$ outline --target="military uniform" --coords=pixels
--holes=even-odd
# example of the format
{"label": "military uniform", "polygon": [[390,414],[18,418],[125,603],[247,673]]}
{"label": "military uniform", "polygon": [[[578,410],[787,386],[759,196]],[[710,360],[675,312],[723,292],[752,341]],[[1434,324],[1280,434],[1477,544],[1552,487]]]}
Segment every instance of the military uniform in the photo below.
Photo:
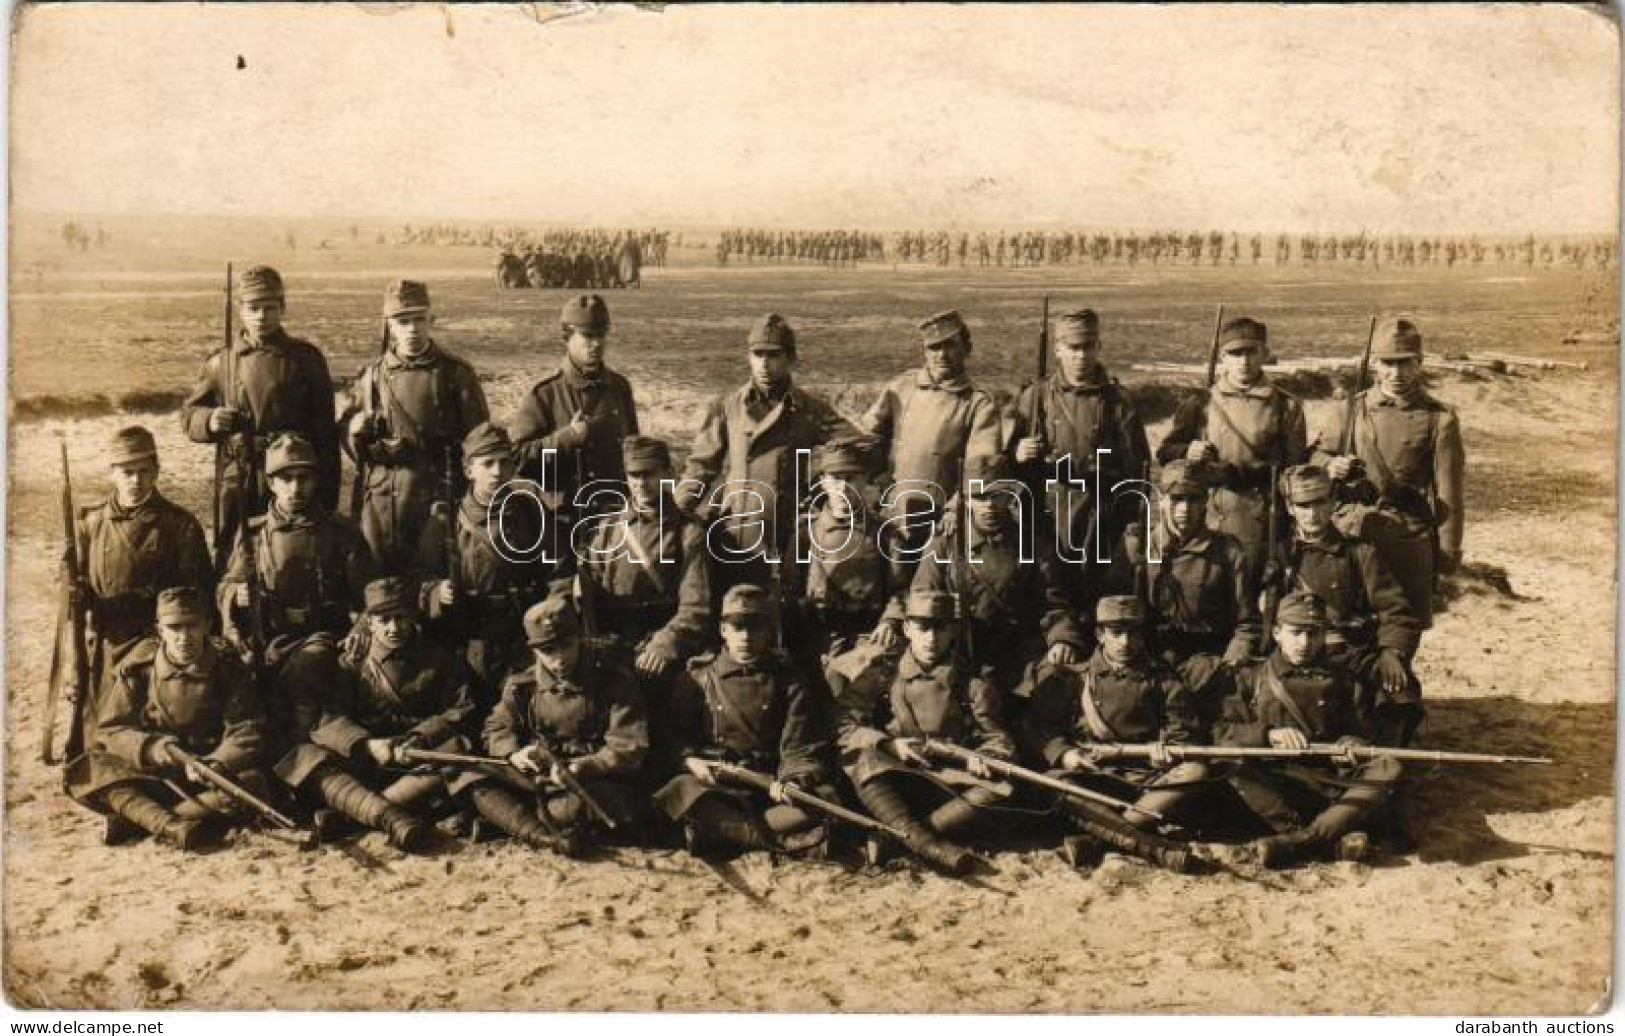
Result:
{"label": "military uniform", "polygon": [[[901,599],[907,588],[907,571],[896,559],[891,530],[882,526],[877,515],[877,504],[867,486],[846,485],[850,510],[838,516],[830,506],[818,507],[808,521],[805,545],[808,557],[800,600],[802,622],[810,650],[824,659],[852,648],[859,638],[873,631],[884,620],[900,624],[902,616]],[[814,454],[814,475],[851,478],[868,473],[870,466],[859,442],[847,440],[829,443]],[[883,538],[889,549],[882,550]]]}
{"label": "military uniform", "polygon": [[[256,342],[244,331],[232,345],[232,359],[228,365],[224,347],[210,355],[180,411],[183,430],[194,443],[226,443],[227,462],[217,489],[220,521],[214,548],[217,565],[223,564],[229,545],[234,544],[242,517],[263,513],[267,500],[263,469],[258,472],[247,501],[238,500],[246,466],[260,467],[267,445],[280,433],[303,435],[316,452],[321,504],[329,511],[336,510],[340,480],[340,446],[334,415],[334,390],[327,362],[317,347],[279,330]],[[281,277],[269,267],[254,267],[242,273],[237,284],[239,300],[284,299]],[[242,413],[247,428],[227,434],[209,431],[210,414],[217,407],[231,407]]]}
{"label": "military uniform", "polygon": [[[1234,385],[1223,375],[1205,395],[1184,403],[1175,413],[1171,428],[1156,452],[1163,464],[1184,457],[1191,441],[1210,441],[1218,451],[1218,464],[1211,464],[1213,478],[1208,510],[1209,526],[1234,538],[1244,548],[1253,579],[1259,578],[1267,547],[1271,473],[1308,459],[1306,423],[1301,403],[1265,378],[1251,386]],[[1266,328],[1256,321],[1242,318],[1226,322],[1220,333],[1220,348],[1227,352],[1267,348]]]}
{"label": "military uniform", "polygon": [[[360,471],[358,482],[364,492],[358,507],[358,524],[383,572],[405,573],[411,566],[432,501],[448,499],[448,465],[452,490],[459,493],[462,482],[460,444],[469,431],[488,419],[488,406],[472,366],[430,342],[419,356],[406,356],[395,346],[358,373],[353,401],[342,417],[347,449]],[[430,303],[426,286],[416,281],[398,281],[388,290],[383,319],[428,312]]]}

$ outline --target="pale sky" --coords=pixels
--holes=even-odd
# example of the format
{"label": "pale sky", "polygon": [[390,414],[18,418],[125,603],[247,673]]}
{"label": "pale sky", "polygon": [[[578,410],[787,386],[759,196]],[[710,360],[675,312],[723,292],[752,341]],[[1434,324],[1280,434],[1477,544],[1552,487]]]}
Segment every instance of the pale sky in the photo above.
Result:
{"label": "pale sky", "polygon": [[540,220],[613,224],[770,223],[782,226],[1221,226],[1278,229],[1524,232],[1612,230],[1617,220],[1619,63],[1615,26],[1595,12],[1564,6],[1109,6],[713,7],[569,9],[337,3],[328,5],[88,4],[23,8],[14,18],[11,127],[12,199],[19,211]]}

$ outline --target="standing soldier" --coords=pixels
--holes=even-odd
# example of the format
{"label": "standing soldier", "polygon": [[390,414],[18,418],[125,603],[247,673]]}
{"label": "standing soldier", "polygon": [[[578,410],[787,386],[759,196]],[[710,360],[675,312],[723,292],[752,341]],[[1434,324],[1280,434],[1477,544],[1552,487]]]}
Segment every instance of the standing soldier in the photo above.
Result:
{"label": "standing soldier", "polygon": [[[538,482],[548,490],[543,496],[560,525],[558,532],[566,534],[577,521],[607,509],[604,502],[614,498],[612,493],[599,500],[577,496],[583,488],[595,485],[624,493],[625,474],[621,457],[621,440],[639,431],[632,389],[625,377],[605,365],[611,323],[609,309],[600,295],[582,294],[566,302],[560,316],[566,356],[560,364],[542,377],[522,402],[510,430],[518,459],[520,476]],[[544,452],[556,451],[550,472],[544,472]]]}
{"label": "standing soldier", "polygon": [[186,850],[200,849],[217,835],[221,824],[240,817],[239,805],[214,788],[170,750],[177,747],[197,757],[196,766],[210,766],[255,791],[264,789],[257,771],[264,739],[264,714],[248,673],[227,650],[211,642],[208,632],[211,615],[198,591],[190,586],[164,589],[156,596],[156,637],[142,640],[117,669],[105,705],[95,751],[76,765],[69,788],[76,799],[109,816],[104,841],[111,846],[144,831]]}
{"label": "standing soldier", "polygon": [[340,479],[339,437],[334,417],[333,387],[326,360],[316,346],[288,335],[282,326],[286,299],[280,274],[269,267],[257,266],[244,271],[237,284],[240,331],[236,340],[209,356],[181,411],[183,429],[192,442],[224,444],[227,460],[216,492],[220,519],[214,546],[216,568],[223,568],[244,518],[261,515],[267,506],[263,457],[271,440],[281,433],[299,433],[311,446],[317,459],[321,506],[330,511],[336,509]]}
{"label": "standing soldier", "polygon": [[488,406],[475,373],[465,361],[441,349],[431,336],[430,298],[426,285],[418,281],[398,280],[386,291],[383,312],[389,343],[387,352],[358,373],[355,396],[343,419],[347,449],[358,468],[365,496],[358,506],[360,528],[383,572],[404,573],[411,567],[428,512],[437,495],[444,500],[448,483],[460,494],[460,443],[469,430],[488,419]]}
{"label": "standing soldier", "polygon": [[[1427,392],[1422,383],[1422,337],[1414,322],[1403,317],[1386,321],[1377,329],[1373,354],[1377,362],[1375,387],[1360,393],[1354,404],[1353,455],[1322,454],[1329,474],[1348,502],[1337,515],[1340,526],[1375,544],[1402,585],[1412,614],[1424,630],[1431,626],[1433,589],[1436,572],[1453,573],[1460,564],[1463,531],[1464,453],[1457,413]],[[1325,441],[1343,442],[1343,435]]]}
{"label": "standing soldier", "polygon": [[945,311],[920,322],[923,367],[897,377],[888,384],[860,422],[864,432],[877,438],[888,459],[893,484],[881,501],[885,519],[906,518],[906,529],[893,522],[907,548],[917,550],[927,544],[944,512],[947,499],[962,482],[964,457],[971,454],[995,454],[1000,450],[998,409],[989,394],[974,387],[965,370],[972,347],[971,333],[957,311]]}
{"label": "standing soldier", "polygon": [[1179,457],[1208,464],[1213,479],[1208,518],[1212,528],[1235,538],[1244,549],[1252,579],[1259,578],[1267,546],[1272,499],[1271,482],[1282,468],[1307,460],[1306,424],[1301,402],[1271,383],[1262,370],[1267,351],[1267,332],[1264,324],[1244,317],[1227,321],[1220,330],[1221,367],[1217,381],[1206,394],[1185,402],[1175,413],[1170,431],[1157,450],[1158,460],[1165,464]]}
{"label": "standing soldier", "polygon": [[213,597],[214,575],[203,530],[191,513],[166,499],[155,487],[160,468],[154,439],[147,429],[134,425],[117,431],[107,446],[111,492],[102,503],[81,507],[76,517],[77,548],[92,616],[96,647],[92,654],[91,686],[84,717],[83,744],[93,746],[104,686],[122,658],[141,640],[152,635],[155,603],[161,589],[190,586],[209,598]]}
{"label": "standing soldier", "polygon": [[[505,679],[499,703],[484,724],[485,750],[508,761],[520,781],[479,774],[459,782],[477,813],[526,845],[577,855],[588,840],[603,835],[585,800],[564,785],[562,770],[567,770],[622,831],[633,837],[647,826],[647,790],[640,780],[649,744],[645,706],[633,675],[608,653],[592,651],[583,640],[576,609],[566,596],[555,595],[529,608],[524,618],[525,636],[534,661]],[[545,811],[547,821],[538,820],[537,811]]]}

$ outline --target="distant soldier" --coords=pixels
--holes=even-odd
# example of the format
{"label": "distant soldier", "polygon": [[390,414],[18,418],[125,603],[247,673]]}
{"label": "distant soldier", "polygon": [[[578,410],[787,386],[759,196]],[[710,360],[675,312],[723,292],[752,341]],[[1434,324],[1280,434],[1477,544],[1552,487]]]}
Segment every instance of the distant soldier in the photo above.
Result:
{"label": "distant soldier", "polygon": [[[1323,604],[1312,594],[1297,592],[1283,597],[1276,618],[1274,651],[1268,659],[1250,664],[1233,674],[1234,689],[1214,730],[1215,745],[1299,749],[1318,742],[1354,746],[1367,745],[1372,725],[1352,675],[1324,657],[1326,616]],[[1351,757],[1345,761],[1291,761],[1291,766],[1247,761],[1231,771],[1227,779],[1246,806],[1275,833],[1250,844],[1250,855],[1264,867],[1275,868],[1322,856],[1331,849],[1344,861],[1363,858],[1372,814],[1387,801],[1401,775],[1401,764],[1390,758],[1357,761]]]}
{"label": "distant soldier", "polygon": [[1465,456],[1457,413],[1427,392],[1422,383],[1422,336],[1412,320],[1403,317],[1384,321],[1374,338],[1375,386],[1359,394],[1354,404],[1353,456],[1338,456],[1323,444],[1343,442],[1342,428],[1335,428],[1323,439],[1318,459],[1322,459],[1344,502],[1335,516],[1341,528],[1376,545],[1403,588],[1412,614],[1423,629],[1431,627],[1433,589],[1437,573],[1451,574],[1459,567],[1462,542]]}
{"label": "distant soldier", "polygon": [[1217,381],[1209,391],[1183,403],[1174,415],[1172,426],[1157,451],[1159,461],[1165,464],[1180,457],[1208,464],[1214,480],[1208,515],[1212,527],[1235,538],[1245,550],[1252,579],[1258,579],[1267,547],[1271,478],[1287,466],[1304,462],[1308,455],[1306,425],[1301,402],[1271,383],[1262,370],[1268,344],[1265,325],[1245,317],[1228,320],[1220,330],[1221,365]]}
{"label": "distant soldier", "polygon": [[[563,362],[542,377],[521,403],[510,429],[519,463],[519,475],[547,487],[544,497],[565,532],[578,520],[610,508],[614,493],[607,493],[602,499],[576,499],[583,487],[593,486],[625,493],[625,474],[621,461],[621,440],[639,431],[632,389],[625,377],[605,365],[611,324],[609,309],[600,295],[578,295],[565,303],[560,316],[565,352]],[[543,473],[543,457],[546,450],[556,451],[551,472]]]}
{"label": "distant soldier", "polygon": [[1106,596],[1095,605],[1094,625],[1100,646],[1082,666],[1036,664],[1015,694],[1027,702],[1016,724],[1017,738],[1026,754],[1082,786],[1119,797],[1126,787],[1136,792],[1132,803],[1148,812],[1124,812],[1062,795],[1056,803],[1080,832],[1066,840],[1062,850],[1074,866],[1088,866],[1108,848],[1126,851],[1179,872],[1190,868],[1189,848],[1157,834],[1158,814],[1177,821],[1182,810],[1188,812],[1193,788],[1207,777],[1207,765],[1196,761],[1176,764],[1167,759],[1127,760],[1115,758],[1105,746],[1119,743],[1168,745],[1201,744],[1207,734],[1184,679],[1149,650],[1144,604],[1133,596]]}
{"label": "distant soldier", "polygon": [[[648,829],[647,790],[640,781],[649,745],[645,706],[633,675],[609,654],[593,650],[582,639],[578,615],[568,597],[556,595],[530,607],[525,616],[525,635],[533,661],[504,680],[500,701],[486,721],[483,735],[487,752],[507,760],[521,779],[479,775],[461,780],[477,813],[511,836],[531,846],[577,855],[585,843],[607,834],[579,795],[565,787],[559,773],[566,768],[628,838]],[[538,821],[537,811],[545,811],[547,822]]]}
{"label": "distant soldier", "polygon": [[214,840],[226,824],[242,818],[241,807],[205,782],[194,768],[170,752],[177,747],[247,788],[263,794],[265,783],[258,771],[264,740],[265,716],[249,674],[225,648],[209,639],[210,611],[194,587],[161,590],[156,599],[156,637],[142,640],[119,665],[104,705],[101,727],[92,752],[70,775],[70,790],[76,799],[109,816],[104,841],[111,846],[145,831],[182,849],[195,850]]}
{"label": "distant soldier", "polygon": [[80,507],[75,521],[77,546],[93,619],[92,686],[84,717],[83,744],[93,746],[101,699],[119,662],[137,643],[153,634],[154,606],[161,589],[189,586],[211,599],[214,588],[214,573],[202,527],[191,513],[166,499],[155,487],[160,469],[155,441],[147,429],[135,425],[114,432],[107,449],[111,492],[102,503]]}
{"label": "distant soldier", "polygon": [[461,495],[461,441],[468,431],[488,419],[488,406],[472,366],[441,348],[431,337],[430,300],[426,284],[402,279],[389,286],[382,309],[390,344],[388,351],[357,374],[355,395],[344,415],[347,451],[356,463],[365,495],[358,507],[360,529],[384,572],[405,573],[410,569],[431,504],[451,494]]}
{"label": "distant soldier", "polygon": [[271,440],[281,433],[299,433],[311,446],[317,459],[321,506],[330,511],[337,507],[340,479],[339,433],[334,418],[333,386],[326,360],[316,346],[288,335],[282,325],[286,299],[281,276],[270,267],[256,266],[241,274],[237,283],[238,314],[241,325],[229,362],[224,347],[210,355],[181,410],[182,429],[193,442],[225,444],[227,456],[218,491],[219,526],[213,546],[217,568],[223,568],[243,518],[262,514],[266,505],[264,453]]}
{"label": "distant soldier", "polygon": [[655,795],[656,805],[682,825],[689,852],[704,856],[752,851],[810,852],[824,847],[827,833],[819,819],[800,808],[753,790],[717,785],[706,761],[717,760],[737,764],[775,778],[779,783],[795,783],[826,799],[838,798],[831,786],[829,708],[820,698],[820,687],[801,676],[784,655],[773,652],[775,607],[764,588],[740,584],[726,593],[721,606],[722,653],[693,659],[655,720],[667,726],[672,748],[664,770],[677,773]]}

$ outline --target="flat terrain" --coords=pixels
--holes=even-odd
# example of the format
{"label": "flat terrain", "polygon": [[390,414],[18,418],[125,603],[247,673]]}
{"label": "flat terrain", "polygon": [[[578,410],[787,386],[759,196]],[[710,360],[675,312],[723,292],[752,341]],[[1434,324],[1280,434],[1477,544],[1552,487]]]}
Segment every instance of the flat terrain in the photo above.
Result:
{"label": "flat terrain", "polygon": [[[5,992],[16,1005],[78,1007],[710,1010],[1571,1013],[1604,1007],[1613,941],[1616,348],[1610,340],[1564,346],[1567,332],[1608,327],[1618,313],[1593,273],[1240,267],[832,270],[805,267],[649,270],[643,291],[612,293],[614,364],[632,377],[649,429],[680,444],[691,438],[702,401],[742,377],[745,328],[765,310],[782,311],[802,334],[802,381],[853,411],[914,358],[912,323],[941,308],[960,307],[975,329],[974,374],[988,387],[1011,390],[1028,375],[1041,295],[1101,310],[1110,364],[1132,386],[1131,359],[1201,359],[1217,302],[1260,316],[1285,357],[1357,352],[1369,310],[1412,311],[1436,354],[1488,349],[1590,360],[1590,372],[1437,380],[1436,393],[1460,409],[1469,456],[1468,561],[1418,661],[1431,706],[1425,744],[1556,756],[1553,768],[1457,768],[1419,775],[1409,807],[1418,853],[1268,876],[1183,878],[1117,859],[1084,878],[1047,852],[1001,855],[998,873],[973,885],[900,868],[877,874],[748,858],[723,876],[684,856],[625,851],[594,865],[558,861],[498,843],[404,859],[370,836],[355,855],[301,852],[264,834],[242,834],[229,850],[191,859],[150,844],[100,849],[100,821],[67,801],[36,756],[55,604],[57,436],[67,439],[81,501],[100,495],[99,444],[134,411],[159,434],[165,492],[205,516],[211,452],[182,439],[172,407],[221,333],[218,257],[156,252],[23,264],[13,280],[6,630]],[[392,275],[427,277],[437,302],[439,340],[480,369],[499,421],[558,352],[556,314],[565,292],[497,292],[481,249],[379,249],[257,256],[282,267],[292,292],[289,328],[323,345],[336,375],[349,376],[376,350],[381,289]],[[1332,403],[1311,403],[1312,427]]]}

